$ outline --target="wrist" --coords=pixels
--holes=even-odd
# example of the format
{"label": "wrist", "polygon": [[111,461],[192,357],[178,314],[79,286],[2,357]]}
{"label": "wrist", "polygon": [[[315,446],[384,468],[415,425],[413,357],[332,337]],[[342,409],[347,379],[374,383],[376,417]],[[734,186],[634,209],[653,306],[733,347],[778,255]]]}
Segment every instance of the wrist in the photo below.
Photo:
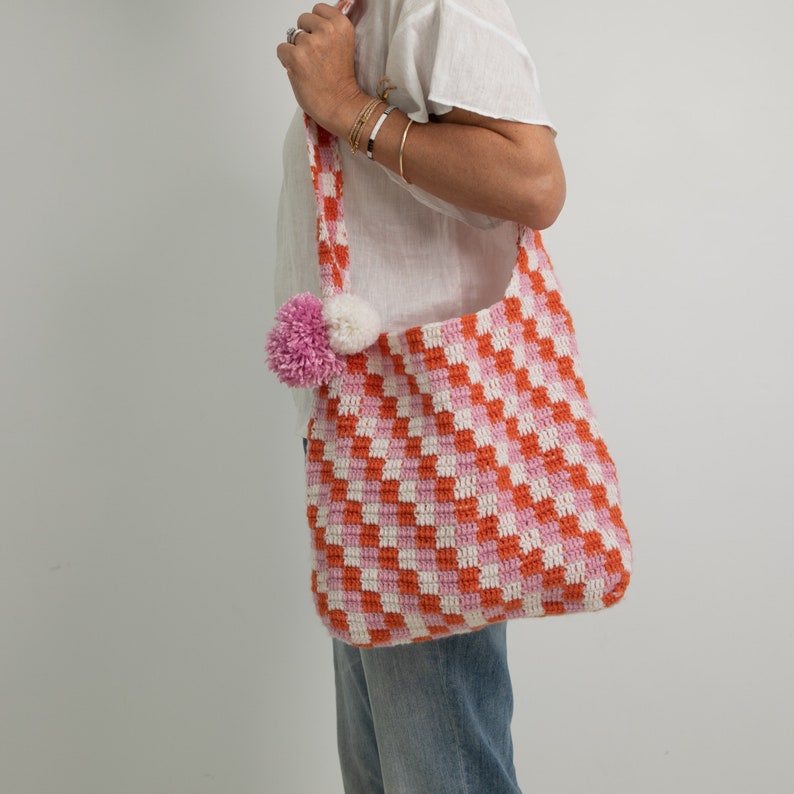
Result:
{"label": "wrist", "polygon": [[337,97],[330,107],[325,120],[318,119],[318,123],[341,140],[346,141],[351,129],[362,110],[373,98],[363,92],[358,90],[345,97]]}

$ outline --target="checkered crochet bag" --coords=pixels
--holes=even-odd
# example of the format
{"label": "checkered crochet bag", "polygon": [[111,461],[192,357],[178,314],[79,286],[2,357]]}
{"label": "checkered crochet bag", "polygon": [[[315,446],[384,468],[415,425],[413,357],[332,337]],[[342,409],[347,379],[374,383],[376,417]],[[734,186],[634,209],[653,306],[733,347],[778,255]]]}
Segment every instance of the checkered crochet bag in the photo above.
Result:
{"label": "checkered crochet bag", "polygon": [[299,295],[281,309],[268,342],[269,364],[287,384],[317,386],[309,425],[306,465],[308,519],[312,540],[312,588],[317,611],[333,636],[360,647],[389,646],[473,630],[504,619],[598,610],[618,602],[629,583],[632,553],[621,511],[615,467],[600,434],[581,379],[573,327],[538,232],[519,227],[517,262],[503,299],[479,312],[398,332],[379,333],[372,314],[350,297],[349,254],[343,218],[342,177],[336,139],[307,117],[307,140],[318,210],[318,248],[323,299]]}

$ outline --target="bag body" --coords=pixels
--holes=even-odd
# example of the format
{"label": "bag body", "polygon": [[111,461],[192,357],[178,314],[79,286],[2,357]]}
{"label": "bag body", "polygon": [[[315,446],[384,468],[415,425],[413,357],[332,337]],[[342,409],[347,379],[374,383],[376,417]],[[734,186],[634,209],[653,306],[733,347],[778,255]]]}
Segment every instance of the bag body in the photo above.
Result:
{"label": "bag body", "polygon": [[[517,234],[517,261],[503,299],[479,312],[398,332],[383,332],[361,351],[336,357],[316,389],[308,432],[306,463],[307,511],[312,547],[312,589],[317,612],[333,637],[360,647],[389,646],[475,630],[495,621],[602,609],[619,601],[628,586],[632,562],[631,542],[622,517],[615,467],[602,438],[582,380],[573,326],[539,233],[521,226]],[[344,222],[341,169],[335,139],[307,118],[308,144],[318,208],[318,248],[324,301],[349,292],[348,253]]]}

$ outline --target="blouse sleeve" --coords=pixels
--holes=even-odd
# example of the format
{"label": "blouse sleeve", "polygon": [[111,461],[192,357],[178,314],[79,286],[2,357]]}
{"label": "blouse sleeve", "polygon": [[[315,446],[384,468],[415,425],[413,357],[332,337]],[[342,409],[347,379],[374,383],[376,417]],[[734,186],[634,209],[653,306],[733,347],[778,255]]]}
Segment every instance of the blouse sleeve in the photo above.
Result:
{"label": "blouse sleeve", "polygon": [[[417,122],[428,122],[430,115],[443,115],[456,107],[494,118],[544,125],[556,131],[542,103],[535,66],[517,31],[513,18],[504,0],[405,0],[390,43],[385,71],[397,88],[390,93],[390,100]],[[474,226],[486,228],[498,225],[501,220],[464,210],[441,200],[411,184],[405,187],[423,204]],[[389,172],[392,178],[401,181],[400,177]]]}

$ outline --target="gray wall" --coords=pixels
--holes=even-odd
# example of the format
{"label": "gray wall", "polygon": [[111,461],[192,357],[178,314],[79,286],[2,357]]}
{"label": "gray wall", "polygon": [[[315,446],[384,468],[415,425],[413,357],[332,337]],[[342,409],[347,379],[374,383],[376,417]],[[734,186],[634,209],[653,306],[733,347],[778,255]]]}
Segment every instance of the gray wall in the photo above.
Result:
{"label": "gray wall", "polygon": [[[1,0],[0,9],[0,379],[0,789],[9,794],[339,794],[329,645],[310,602],[308,536],[302,513],[301,453],[287,392],[264,370],[262,345],[273,316],[271,282],[281,140],[294,103],[273,50],[304,4],[244,1]],[[792,112],[789,2],[672,1],[665,4],[514,2],[513,9],[540,70],[545,99],[556,121],[569,182],[568,207],[546,239],[577,323],[587,383],[618,466],[636,550],[636,576],[624,604],[601,615],[526,622],[511,626],[517,762],[526,792],[788,792],[794,785],[791,767],[794,643],[792,614],[791,419]]]}

